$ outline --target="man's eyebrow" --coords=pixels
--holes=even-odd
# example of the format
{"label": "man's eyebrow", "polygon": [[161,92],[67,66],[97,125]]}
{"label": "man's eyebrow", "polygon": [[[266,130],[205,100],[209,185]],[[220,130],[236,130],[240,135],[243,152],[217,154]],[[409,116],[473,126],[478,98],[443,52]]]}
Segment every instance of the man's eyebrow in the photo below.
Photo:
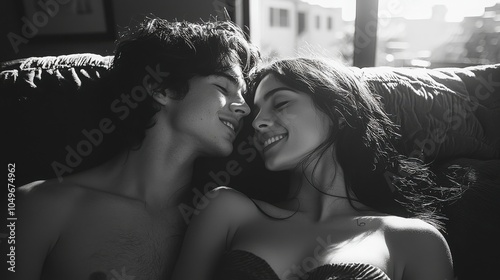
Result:
{"label": "man's eyebrow", "polygon": [[239,87],[242,86],[244,86],[244,84],[241,84],[240,81],[239,77],[235,76],[237,75],[232,75],[228,73],[224,72],[218,72],[213,75],[216,76],[223,77],[229,80],[233,83]]}

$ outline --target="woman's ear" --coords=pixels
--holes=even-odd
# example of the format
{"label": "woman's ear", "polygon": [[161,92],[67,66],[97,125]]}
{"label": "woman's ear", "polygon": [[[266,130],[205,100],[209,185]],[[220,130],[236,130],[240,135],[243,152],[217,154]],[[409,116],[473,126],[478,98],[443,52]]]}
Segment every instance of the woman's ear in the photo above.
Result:
{"label": "woman's ear", "polygon": [[339,121],[339,126],[338,124],[339,130],[342,130],[346,125],[346,120],[344,118],[340,118]]}

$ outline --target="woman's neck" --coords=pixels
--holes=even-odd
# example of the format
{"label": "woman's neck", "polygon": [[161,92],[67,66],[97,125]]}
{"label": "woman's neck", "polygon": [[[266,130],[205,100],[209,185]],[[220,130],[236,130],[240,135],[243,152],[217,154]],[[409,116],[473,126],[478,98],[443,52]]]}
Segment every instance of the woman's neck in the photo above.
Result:
{"label": "woman's neck", "polygon": [[[291,174],[291,185],[289,191],[290,204],[289,207],[294,210],[298,208],[299,211],[313,221],[324,221],[340,215],[355,215],[359,212],[352,207],[351,203],[363,209],[363,205],[357,201],[355,195],[347,189],[343,171],[340,165],[335,159],[332,152],[328,150],[320,157],[313,160],[307,166],[299,165]],[[350,202],[348,198],[355,199]]]}

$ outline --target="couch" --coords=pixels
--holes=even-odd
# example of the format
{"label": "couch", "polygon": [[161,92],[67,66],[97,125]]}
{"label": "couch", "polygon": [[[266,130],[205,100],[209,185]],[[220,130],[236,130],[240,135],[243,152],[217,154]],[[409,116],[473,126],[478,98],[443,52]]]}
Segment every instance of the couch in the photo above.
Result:
{"label": "couch", "polygon": [[[444,189],[451,184],[459,185],[462,191],[460,197],[445,207],[445,234],[453,254],[458,279],[499,279],[495,272],[500,260],[500,64],[459,68],[444,68],[436,69],[380,67],[352,68],[358,77],[368,83],[375,94],[379,95],[387,111],[393,120],[400,125],[402,137],[397,146],[406,154],[420,158],[431,166],[440,179]],[[58,56],[33,57],[4,62],[0,66],[0,105],[6,114],[7,142],[4,146],[5,160],[16,164],[16,182],[18,186],[36,180],[55,177],[54,162],[65,163],[72,173],[87,168],[103,160],[87,151],[77,151],[78,144],[87,137],[82,131],[83,124],[97,124],[92,109],[86,108],[85,99],[80,97],[100,91],[100,81],[106,80],[113,57],[87,53]],[[218,176],[228,159],[222,159],[210,164],[200,163],[199,168],[204,169],[194,181],[201,185],[209,181],[227,183],[236,188],[255,176],[255,172],[264,172],[258,158],[235,152],[229,159],[240,163],[241,172],[225,182]],[[248,138],[240,137],[236,144],[248,144]],[[259,194],[271,196],[277,193]],[[252,189],[243,189],[251,194]]]}

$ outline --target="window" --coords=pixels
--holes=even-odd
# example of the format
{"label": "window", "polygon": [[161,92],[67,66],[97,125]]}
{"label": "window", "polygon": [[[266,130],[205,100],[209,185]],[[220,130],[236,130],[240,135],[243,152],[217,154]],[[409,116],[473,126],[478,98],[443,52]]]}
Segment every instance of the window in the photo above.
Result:
{"label": "window", "polygon": [[279,9],[279,26],[282,27],[288,27],[289,25],[289,11],[285,9]]}
{"label": "window", "polygon": [[270,20],[270,24],[268,25],[273,26],[277,25],[274,23],[276,22],[275,15],[275,11],[276,9],[272,7],[269,10]]}
{"label": "window", "polygon": [[[345,11],[355,11],[351,9],[345,9],[340,6],[325,7],[320,5],[315,5],[303,0],[245,0],[248,5],[248,19],[251,39],[259,48],[264,60],[276,58],[303,56],[321,56],[339,60],[347,64],[352,64],[354,55],[353,41],[354,37],[354,14]],[[349,5],[354,5],[356,1],[346,0]],[[325,0],[325,2],[332,3],[337,1]]]}
{"label": "window", "polygon": [[423,3],[417,4],[417,1],[405,0],[394,1],[390,0],[379,0],[376,66],[397,66],[425,67],[430,68],[463,66],[500,63],[500,1],[486,1],[468,2],[458,5],[453,0],[441,1],[437,4],[430,3]]}
{"label": "window", "polygon": [[270,7],[269,11],[270,15],[270,26],[273,27],[278,27],[276,26],[283,27],[287,27],[290,25],[289,20],[289,11],[286,9]]}
{"label": "window", "polygon": [[305,31],[306,27],[306,17],[305,13],[301,12],[299,12],[298,15],[298,33],[299,35],[303,33]]}
{"label": "window", "polygon": [[[331,56],[342,59],[347,64],[353,64],[365,66],[407,66],[435,68],[500,63],[500,0],[487,0],[465,1],[458,5],[455,0],[440,0],[439,4],[428,1],[394,0],[364,1],[365,12],[360,12],[356,7],[356,0],[282,0],[278,1],[260,0],[239,0],[249,4],[248,20],[251,30],[250,35],[259,47],[264,57],[289,57],[307,53],[308,48],[313,50],[315,54]],[[270,17],[272,26],[280,26],[280,23],[289,26],[294,26],[294,30],[282,28],[275,28],[270,32],[268,23],[260,17],[269,11],[273,7]],[[325,30],[329,30],[328,36],[321,34],[321,17],[325,19]],[[281,22],[279,8],[273,8],[278,3],[288,12],[282,12],[283,21]],[[355,13],[364,14],[358,18],[367,18],[356,25]],[[365,57],[366,64],[358,61],[355,57]],[[378,15],[378,23],[374,25],[374,20]],[[369,42],[377,43],[363,47]],[[370,6],[371,2],[378,3]],[[355,29],[359,34],[355,35]]]}

